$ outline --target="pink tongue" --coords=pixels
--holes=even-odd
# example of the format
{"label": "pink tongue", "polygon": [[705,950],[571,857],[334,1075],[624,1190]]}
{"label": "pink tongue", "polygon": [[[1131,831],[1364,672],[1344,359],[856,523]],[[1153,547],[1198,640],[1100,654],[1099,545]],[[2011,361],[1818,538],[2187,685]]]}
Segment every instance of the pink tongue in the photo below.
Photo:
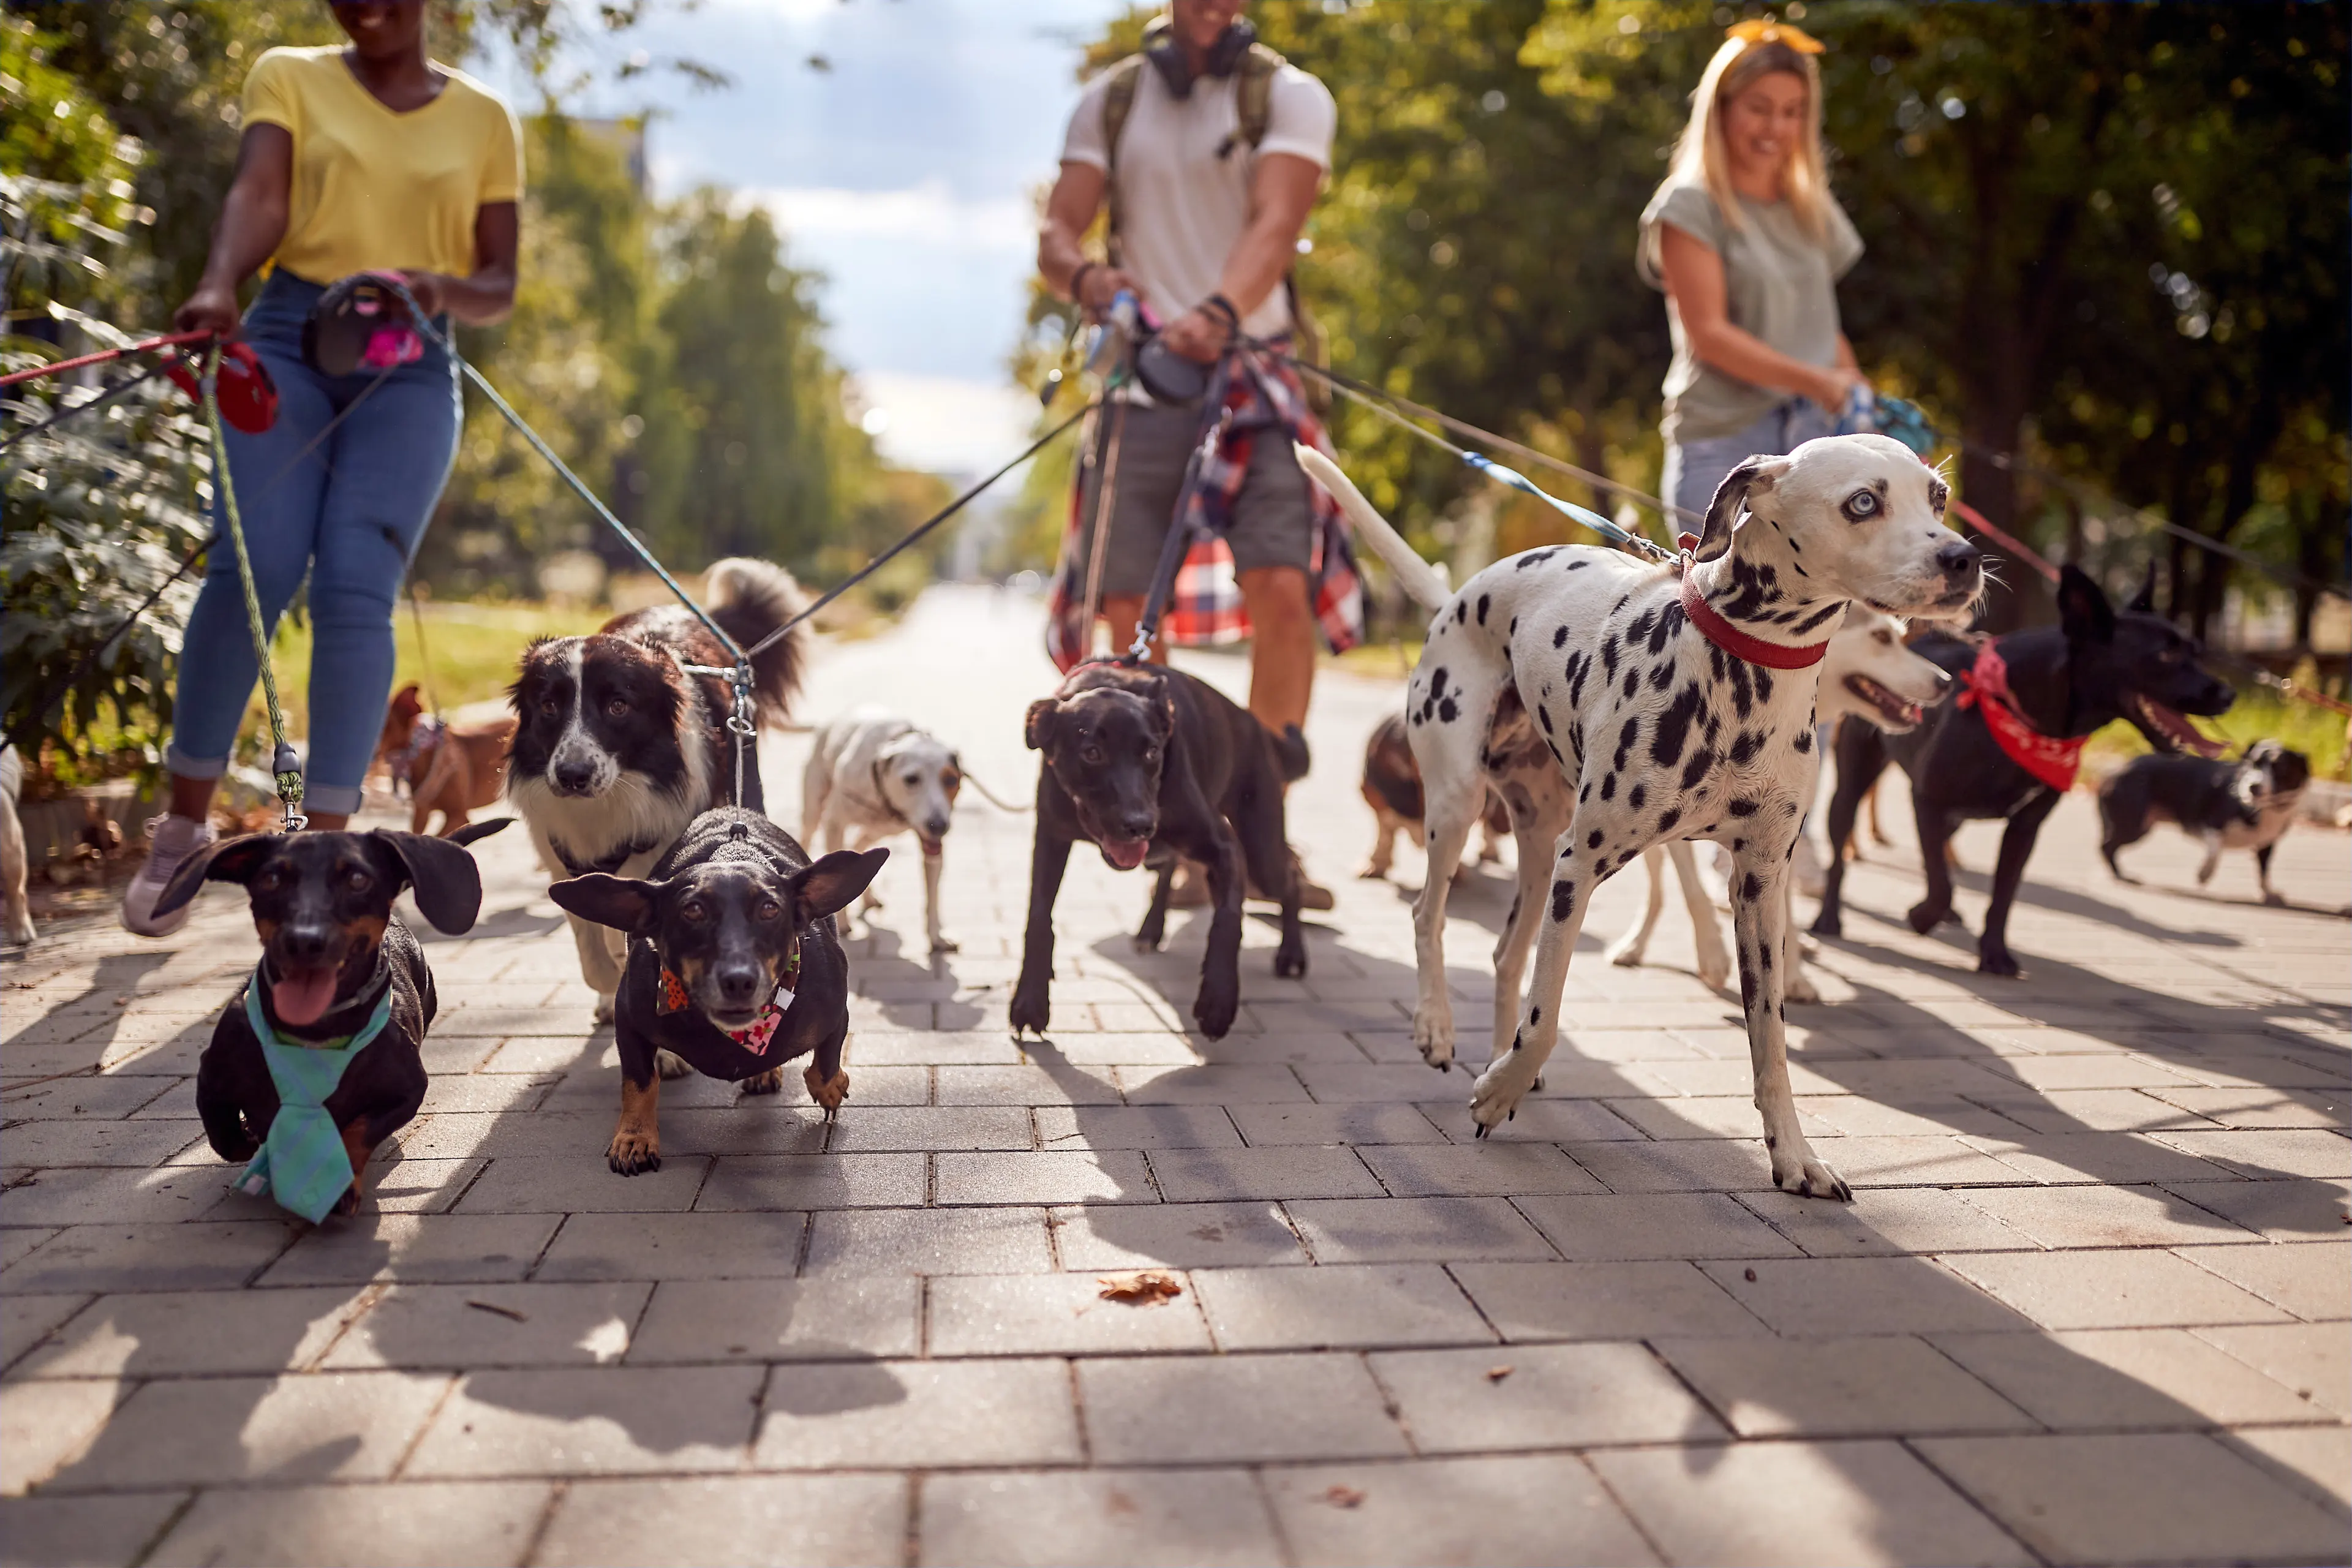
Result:
{"label": "pink tongue", "polygon": [[282,1022],[301,1026],[313,1022],[328,1011],[336,989],[336,973],[331,967],[297,972],[278,977],[271,991],[272,1006]]}
{"label": "pink tongue", "polygon": [[1107,839],[1102,842],[1101,848],[1107,859],[1117,868],[1122,869],[1132,868],[1140,864],[1148,851],[1148,840],[1140,838]]}

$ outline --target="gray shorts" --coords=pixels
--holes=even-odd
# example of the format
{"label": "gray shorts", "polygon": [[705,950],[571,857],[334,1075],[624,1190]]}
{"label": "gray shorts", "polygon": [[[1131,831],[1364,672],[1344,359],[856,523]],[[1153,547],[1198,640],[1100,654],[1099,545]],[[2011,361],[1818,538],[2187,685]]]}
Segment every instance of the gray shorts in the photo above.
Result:
{"label": "gray shorts", "polygon": [[[1104,597],[1139,596],[1149,591],[1201,423],[1200,408],[1129,405],[1108,413],[1118,443],[1101,586]],[[1286,432],[1272,428],[1256,432],[1244,482],[1236,499],[1227,539],[1237,572],[1285,565],[1307,573],[1312,563],[1313,515],[1305,479]],[[1087,470],[1081,497],[1076,581],[1082,593],[1091,555],[1097,489],[1106,464],[1094,464]]]}

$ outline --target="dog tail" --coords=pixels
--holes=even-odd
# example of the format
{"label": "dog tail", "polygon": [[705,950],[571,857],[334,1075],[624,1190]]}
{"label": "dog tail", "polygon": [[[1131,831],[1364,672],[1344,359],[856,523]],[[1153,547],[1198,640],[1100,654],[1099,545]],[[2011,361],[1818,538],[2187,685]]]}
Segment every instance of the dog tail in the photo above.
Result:
{"label": "dog tail", "polygon": [[[740,646],[749,647],[771,636],[802,609],[805,602],[796,581],[783,568],[754,558],[725,558],[710,565],[706,577],[707,604],[712,617]],[[771,717],[781,720],[798,691],[805,665],[805,630],[797,626],[753,658],[755,690],[762,707]]]}
{"label": "dog tail", "polygon": [[1333,496],[1356,529],[1390,569],[1409,596],[1424,609],[1434,612],[1449,603],[1453,595],[1437,570],[1421,557],[1376,510],[1330,458],[1304,444],[1294,444],[1298,460],[1308,476]]}

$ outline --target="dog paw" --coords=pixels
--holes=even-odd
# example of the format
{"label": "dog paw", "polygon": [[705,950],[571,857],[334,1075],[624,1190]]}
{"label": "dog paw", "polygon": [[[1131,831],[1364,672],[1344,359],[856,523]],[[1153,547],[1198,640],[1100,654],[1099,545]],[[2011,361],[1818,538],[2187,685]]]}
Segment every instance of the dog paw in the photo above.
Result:
{"label": "dog paw", "polygon": [[2004,947],[1980,951],[1979,973],[2006,978],[2021,978],[2024,973],[2014,958]]}
{"label": "dog paw", "polygon": [[592,1012],[592,1023],[596,1026],[610,1025],[614,1019],[615,999],[613,994],[599,993]]}
{"label": "dog paw", "polygon": [[656,1068],[659,1077],[664,1079],[676,1079],[689,1076],[695,1071],[694,1068],[681,1057],[666,1049],[656,1049]]}
{"label": "dog paw", "polygon": [[1833,1169],[1801,1145],[1791,1150],[1776,1149],[1771,1152],[1773,1178],[1777,1187],[1792,1194],[1846,1203],[1853,1202],[1852,1189]]}
{"label": "dog paw", "polygon": [[1723,992],[1731,986],[1731,972],[1728,958],[1724,958],[1712,962],[1704,962],[1698,964],[1696,973],[1703,984],[1713,991]]}
{"label": "dog paw", "polygon": [[1818,914],[1809,929],[1811,934],[1817,937],[1835,938],[1842,937],[1842,920],[1836,911],[1824,908]]}
{"label": "dog paw", "polygon": [[614,1173],[625,1176],[659,1170],[661,1164],[658,1134],[625,1130],[615,1133],[608,1150],[608,1166]]}
{"label": "dog paw", "polygon": [[1237,1015],[1239,1001],[1237,987],[1223,985],[1215,986],[1204,985],[1197,995],[1192,1009],[1192,1016],[1203,1034],[1213,1039],[1223,1037],[1230,1031]]}
{"label": "dog paw", "polygon": [[1016,1038],[1025,1030],[1042,1038],[1046,1033],[1050,1020],[1050,994],[1043,985],[1034,987],[1024,982],[1014,993],[1008,1010],[1008,1023]]}
{"label": "dog paw", "polygon": [[1794,970],[1790,975],[1783,991],[1783,1000],[1790,1003],[1803,1004],[1818,1004],[1822,998],[1818,989],[1802,970]]}
{"label": "dog paw", "polygon": [[1356,874],[1358,880],[1378,880],[1386,879],[1388,868],[1381,866],[1368,864]]}
{"label": "dog paw", "polygon": [[1511,1051],[1497,1058],[1480,1073],[1474,1085],[1470,1106],[1477,1138],[1487,1138],[1493,1129],[1514,1117],[1520,1102],[1536,1085],[1533,1074],[1523,1079],[1516,1064],[1519,1052]]}
{"label": "dog paw", "polygon": [[934,954],[954,953],[961,951],[961,944],[957,941],[942,936],[935,936],[930,940],[929,952]]}
{"label": "dog paw", "polygon": [[830,1079],[822,1077],[817,1067],[813,1064],[804,1069],[803,1079],[813,1101],[823,1109],[827,1120],[832,1120],[849,1094],[850,1081],[845,1068],[837,1069]]}
{"label": "dog paw", "polygon": [[744,1095],[767,1095],[780,1093],[783,1085],[783,1069],[778,1066],[740,1081],[739,1088]]}
{"label": "dog paw", "polygon": [[1414,1042],[1426,1064],[1442,1071],[1450,1069],[1454,1058],[1454,1034],[1451,1018],[1423,1015],[1417,1012],[1414,1022]]}
{"label": "dog paw", "polygon": [[1307,972],[1307,955],[1303,941],[1285,940],[1278,948],[1275,960],[1274,972],[1278,978],[1302,978]]}
{"label": "dog paw", "polygon": [[1906,912],[1906,921],[1916,933],[1925,935],[1933,930],[1946,919],[1949,912],[1948,909],[1937,907],[1925,901],[1911,907]]}
{"label": "dog paw", "polygon": [[355,1215],[359,1210],[360,1199],[357,1184],[347,1189],[335,1204],[331,1211],[335,1215],[347,1217]]}
{"label": "dog paw", "polygon": [[2265,890],[2261,897],[2263,906],[2276,908],[2285,907],[2288,901],[2284,895],[2273,890]]}
{"label": "dog paw", "polygon": [[1612,946],[1604,955],[1612,966],[1631,968],[1642,966],[1645,954],[1642,946],[1629,942]]}

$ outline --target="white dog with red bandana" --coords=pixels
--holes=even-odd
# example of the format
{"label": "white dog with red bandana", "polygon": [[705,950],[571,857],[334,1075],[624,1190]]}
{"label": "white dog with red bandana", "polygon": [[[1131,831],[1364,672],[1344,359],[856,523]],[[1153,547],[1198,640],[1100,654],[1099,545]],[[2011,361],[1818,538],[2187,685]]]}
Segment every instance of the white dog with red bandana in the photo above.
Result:
{"label": "white dog with red bandana", "polygon": [[[1979,552],[1943,524],[1947,484],[1899,442],[1875,435],[1809,441],[1786,457],[1752,457],[1728,475],[1709,507],[1696,547],[1682,568],[1601,548],[1555,545],[1498,561],[1452,594],[1330,461],[1302,447],[1301,465],[1333,494],[1413,598],[1436,613],[1407,693],[1411,739],[1425,785],[1429,868],[1415,911],[1419,989],[1413,1033],[1425,1061],[1449,1068],[1455,1043],[1442,942],[1450,878],[1491,785],[1511,807],[1520,866],[1518,899],[1496,954],[1495,1050],[1475,1087],[1470,1108],[1482,1135],[1514,1114],[1556,1044],[1569,960],[1596,886],[1655,845],[1698,837],[1730,849],[1735,939],[1758,1104],[1775,1184],[1801,1194],[1850,1200],[1848,1185],[1809,1147],[1789,1083],[1781,1002],[1788,906],[1781,891],[1813,778],[1817,662],[1851,602],[1890,615],[1954,616],[1975,599],[1983,582]],[[1532,935],[1537,966],[1516,1023],[1520,975]]]}

